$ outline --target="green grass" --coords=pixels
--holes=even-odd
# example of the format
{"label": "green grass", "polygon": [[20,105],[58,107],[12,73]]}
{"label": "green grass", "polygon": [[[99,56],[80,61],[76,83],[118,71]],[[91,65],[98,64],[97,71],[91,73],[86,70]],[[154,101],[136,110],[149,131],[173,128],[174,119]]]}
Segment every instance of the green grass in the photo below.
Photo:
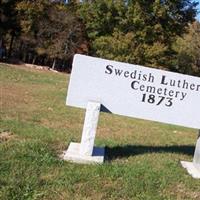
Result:
{"label": "green grass", "polygon": [[95,143],[99,146],[106,146],[106,162],[102,165],[81,165],[67,162],[59,159],[59,155],[65,150],[71,141],[79,142],[81,137],[82,128],[84,119],[84,110],[65,106],[65,101],[69,76],[65,74],[30,69],[19,66],[12,66],[0,64],[0,87],[1,97],[0,106],[1,106],[0,115],[0,199],[5,200],[50,200],[83,199],[94,200],[102,199],[167,200],[200,200],[200,181],[191,178],[180,165],[180,160],[186,160],[191,161],[193,156],[194,146],[197,137],[196,130],[114,115],[101,113]]}

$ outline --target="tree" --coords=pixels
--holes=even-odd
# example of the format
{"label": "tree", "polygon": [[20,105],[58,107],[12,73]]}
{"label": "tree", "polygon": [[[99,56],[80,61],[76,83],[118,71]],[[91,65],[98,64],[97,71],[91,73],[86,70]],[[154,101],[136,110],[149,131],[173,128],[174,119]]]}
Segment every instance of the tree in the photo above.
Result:
{"label": "tree", "polygon": [[53,65],[54,66],[57,59],[61,59],[66,60],[73,56],[78,48],[84,40],[84,37],[82,29],[82,25],[79,21],[75,14],[71,11],[70,11],[69,7],[57,5],[53,7],[49,7],[47,16],[42,19],[38,24],[38,30],[37,34],[38,44],[37,49],[40,48],[44,49],[46,54],[54,60]]}
{"label": "tree", "polygon": [[188,23],[193,21],[196,14],[195,7],[198,3],[193,3],[187,0],[172,1],[168,0],[163,1],[157,0],[144,1],[140,0],[129,1],[119,0],[96,0],[92,1],[85,1],[80,7],[79,13],[85,24],[88,37],[91,43],[91,53],[101,57],[124,61],[156,67],[167,67],[172,69],[174,57],[173,56],[174,52],[172,48],[172,45],[177,35],[182,35],[186,30]]}
{"label": "tree", "polygon": [[176,42],[174,47],[177,52],[178,52],[177,61],[177,71],[184,73],[189,74],[200,76],[200,23],[196,21],[194,23],[190,24],[188,31],[188,33],[184,34],[183,37],[179,37]]}
{"label": "tree", "polygon": [[[40,64],[44,64],[46,60],[47,61],[52,63],[53,69],[56,65],[56,63],[63,65],[62,63],[71,58],[79,47],[85,40],[84,35],[83,26],[82,24],[76,15],[74,8],[74,5],[70,4],[66,5],[58,1],[52,2],[45,0],[39,0],[37,1],[22,1],[17,4],[16,9],[18,12],[18,16],[20,20],[21,30],[21,35],[19,39],[20,47],[20,51],[18,52],[23,52],[25,61],[34,63],[38,60],[40,60]],[[39,55],[40,59],[36,59]]]}
{"label": "tree", "polygon": [[1,1],[0,14],[0,48],[4,46],[6,40],[8,35],[9,41],[8,56],[12,55],[11,54],[14,38],[19,35],[20,31],[20,28],[18,18],[15,16],[17,16],[17,12],[15,9],[16,3],[17,5],[18,0],[3,0]]}

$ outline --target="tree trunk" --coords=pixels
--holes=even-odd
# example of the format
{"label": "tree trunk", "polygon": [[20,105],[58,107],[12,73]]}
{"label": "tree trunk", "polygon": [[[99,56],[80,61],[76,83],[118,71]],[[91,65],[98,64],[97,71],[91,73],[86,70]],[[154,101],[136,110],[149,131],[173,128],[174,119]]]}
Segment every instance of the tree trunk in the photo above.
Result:
{"label": "tree trunk", "polygon": [[0,59],[3,59],[4,54],[3,56],[4,53],[3,52],[3,39],[0,35]]}
{"label": "tree trunk", "polygon": [[0,37],[0,48],[4,47],[3,46],[3,39],[1,35]]}
{"label": "tree trunk", "polygon": [[10,58],[12,51],[12,50],[14,39],[15,35],[14,37],[14,32],[12,30],[11,34],[10,47],[9,45],[8,57]]}
{"label": "tree trunk", "polygon": [[56,64],[56,57],[53,62],[52,68],[54,71]]}
{"label": "tree trunk", "polygon": [[46,66],[46,57],[44,57],[43,60],[43,66]]}
{"label": "tree trunk", "polygon": [[18,49],[19,55],[19,59],[22,60],[23,60],[23,42],[21,41]]}
{"label": "tree trunk", "polygon": [[33,58],[32,63],[33,64],[35,64],[37,58],[36,54]]}
{"label": "tree trunk", "polygon": [[[23,59],[24,63],[26,63],[27,54],[28,53],[24,52]],[[25,51],[26,51],[26,50],[25,49]]]}
{"label": "tree trunk", "polygon": [[32,63],[30,62],[31,58],[31,55],[32,54],[28,53],[27,63]]}

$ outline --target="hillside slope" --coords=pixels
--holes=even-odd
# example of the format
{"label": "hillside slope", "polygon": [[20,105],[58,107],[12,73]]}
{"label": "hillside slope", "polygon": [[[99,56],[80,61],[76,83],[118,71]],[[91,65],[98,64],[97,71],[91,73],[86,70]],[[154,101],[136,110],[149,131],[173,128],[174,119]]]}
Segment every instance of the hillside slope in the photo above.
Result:
{"label": "hillside slope", "polygon": [[180,160],[192,160],[193,153],[197,135],[196,130],[180,127],[123,117],[110,114],[101,113],[95,144],[98,146],[106,146],[106,160],[104,165],[79,165],[60,160],[59,156],[67,147],[71,141],[80,141],[84,117],[84,110],[65,106],[65,100],[69,75],[0,64],[0,86],[1,96],[0,105],[1,109],[0,122],[0,199],[7,200],[37,200],[96,199],[119,199],[150,200],[165,199],[196,200],[200,200],[200,181],[192,179],[180,165]]}

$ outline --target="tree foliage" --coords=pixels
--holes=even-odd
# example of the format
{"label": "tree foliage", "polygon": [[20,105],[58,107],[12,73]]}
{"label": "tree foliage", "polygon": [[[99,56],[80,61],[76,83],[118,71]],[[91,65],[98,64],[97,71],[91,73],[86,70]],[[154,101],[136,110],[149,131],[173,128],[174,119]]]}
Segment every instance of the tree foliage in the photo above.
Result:
{"label": "tree foliage", "polygon": [[187,24],[193,21],[196,14],[195,8],[196,4],[185,0],[172,1],[166,0],[165,1],[155,0],[146,1],[140,0],[129,1],[119,0],[97,0],[93,1],[85,1],[84,5],[80,7],[80,14],[85,24],[87,33],[91,43],[92,49],[92,53],[102,57],[135,63],[158,67],[166,67],[174,64],[169,62],[173,54],[172,45],[176,36],[181,35],[186,31]]}
{"label": "tree foliage", "polygon": [[[46,0],[39,0],[35,1],[27,0],[15,1],[13,0],[6,4],[8,7],[4,7],[4,11],[8,12],[11,6],[15,13],[15,22],[17,19],[18,23],[13,23],[20,29],[20,33],[14,42],[14,50],[12,53],[13,56],[22,58],[26,62],[30,62],[34,63],[38,61],[41,64],[47,64],[52,66],[53,62],[55,67],[56,62],[61,65],[71,59],[71,58],[80,47],[85,42],[84,31],[84,27],[83,25],[77,16],[73,5],[71,4],[66,5],[61,2],[53,2]],[[9,35],[9,30],[4,28],[4,35]]]}
{"label": "tree foliage", "polygon": [[[181,38],[187,31],[188,25],[194,21],[197,12],[195,8],[197,4],[193,1],[187,0],[178,0],[174,1],[168,0],[85,0],[81,3],[76,0],[72,0],[67,3],[62,0],[2,0],[0,10],[1,23],[0,30],[0,45],[5,44],[10,56],[16,57],[30,63],[43,64],[55,67],[56,63],[59,67],[65,66],[67,62],[71,62],[73,56],[76,52],[87,53],[89,47],[89,54],[95,56],[132,63],[145,65],[160,68],[166,68],[170,70],[183,71],[185,63],[184,59],[193,60],[189,63],[194,63],[196,54],[189,53],[182,49],[186,48],[183,43],[187,43],[185,37],[174,44],[178,37]],[[190,64],[189,66],[196,69],[198,64]]]}
{"label": "tree foliage", "polygon": [[189,28],[188,33],[184,34],[184,36],[183,37],[179,37],[176,42],[174,47],[177,52],[178,52],[177,61],[177,71],[184,73],[189,74],[200,76],[200,23],[196,21],[192,24],[190,24]]}
{"label": "tree foliage", "polygon": [[10,36],[10,42],[8,52],[9,56],[11,54],[13,39],[14,41],[14,37],[18,36],[20,33],[20,29],[19,22],[17,16],[17,12],[15,9],[16,3],[17,5],[18,0],[2,0],[0,5],[0,48],[4,48],[6,37],[8,33]]}

